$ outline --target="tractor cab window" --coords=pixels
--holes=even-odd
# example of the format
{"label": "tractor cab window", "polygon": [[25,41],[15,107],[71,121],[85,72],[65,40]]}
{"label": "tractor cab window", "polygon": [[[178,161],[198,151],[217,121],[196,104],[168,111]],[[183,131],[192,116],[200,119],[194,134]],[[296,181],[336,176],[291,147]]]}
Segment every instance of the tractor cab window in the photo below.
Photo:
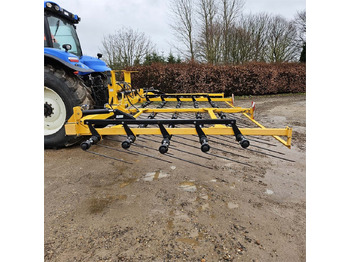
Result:
{"label": "tractor cab window", "polygon": [[73,47],[68,51],[78,56],[82,56],[82,53],[80,45],[75,28],[72,24],[60,18],[53,16],[47,16],[47,19],[49,24],[51,36],[53,44],[53,47],[59,49],[64,50],[63,45],[65,44],[69,44]]}

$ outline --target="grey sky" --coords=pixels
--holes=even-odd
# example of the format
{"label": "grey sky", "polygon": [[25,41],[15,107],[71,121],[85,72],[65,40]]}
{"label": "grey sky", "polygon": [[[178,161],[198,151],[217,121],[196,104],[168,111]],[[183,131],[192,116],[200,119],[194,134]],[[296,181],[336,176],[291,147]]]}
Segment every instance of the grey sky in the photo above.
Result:
{"label": "grey sky", "polygon": [[[77,28],[84,54],[94,56],[101,50],[101,42],[104,35],[111,34],[123,27],[129,27],[140,32],[143,32],[150,37],[152,42],[156,44],[157,50],[167,56],[172,48],[170,47],[176,42],[170,29],[170,21],[169,0],[130,0],[126,1],[118,0],[56,0],[55,2],[65,9],[80,16],[82,20]],[[252,13],[265,12],[273,14],[279,14],[288,19],[293,18],[296,12],[305,9],[305,0],[246,0],[244,9],[244,13]],[[176,53],[174,49],[172,53]]]}

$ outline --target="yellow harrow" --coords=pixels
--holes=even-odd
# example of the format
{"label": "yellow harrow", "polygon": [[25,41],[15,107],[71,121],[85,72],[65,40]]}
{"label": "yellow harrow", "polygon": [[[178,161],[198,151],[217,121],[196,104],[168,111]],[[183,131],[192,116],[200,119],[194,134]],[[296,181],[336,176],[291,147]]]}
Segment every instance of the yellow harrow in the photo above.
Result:
{"label": "yellow harrow", "polygon": [[[162,135],[159,148],[159,152],[163,154],[167,153],[173,136],[188,135],[194,135],[198,137],[201,151],[207,153],[210,149],[208,136],[233,136],[242,148],[248,148],[250,143],[247,137],[252,136],[271,136],[287,147],[291,148],[292,129],[288,127],[284,128],[266,128],[254,119],[255,102],[248,108],[234,107],[234,97],[225,98],[223,93],[163,93],[156,90],[134,89],[131,84],[131,71],[123,71],[125,81],[116,81],[116,72],[112,71],[111,80],[109,87],[109,103],[102,109],[83,110],[82,107],[74,107],[73,114],[65,125],[66,135],[89,136],[87,140],[81,143],[81,149],[87,150],[106,136],[124,135],[125,139],[121,144],[124,149],[128,149],[140,135]],[[238,114],[255,126],[253,127],[241,127],[236,118]]]}

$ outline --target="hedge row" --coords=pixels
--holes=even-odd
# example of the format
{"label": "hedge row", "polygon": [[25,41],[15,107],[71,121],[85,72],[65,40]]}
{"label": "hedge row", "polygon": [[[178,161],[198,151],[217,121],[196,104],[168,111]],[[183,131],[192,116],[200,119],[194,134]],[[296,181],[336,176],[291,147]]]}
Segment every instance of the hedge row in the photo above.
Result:
{"label": "hedge row", "polygon": [[213,65],[193,63],[184,63],[180,64],[153,64],[149,66],[135,66],[126,69],[139,72],[132,75],[132,83],[135,88],[148,88],[153,87],[162,91],[171,93],[176,92],[192,92],[196,93],[201,92],[224,92],[227,97],[232,94],[239,95],[259,95],[285,93],[298,93],[306,91],[306,66],[302,63],[283,63],[279,64],[251,63],[243,65]]}

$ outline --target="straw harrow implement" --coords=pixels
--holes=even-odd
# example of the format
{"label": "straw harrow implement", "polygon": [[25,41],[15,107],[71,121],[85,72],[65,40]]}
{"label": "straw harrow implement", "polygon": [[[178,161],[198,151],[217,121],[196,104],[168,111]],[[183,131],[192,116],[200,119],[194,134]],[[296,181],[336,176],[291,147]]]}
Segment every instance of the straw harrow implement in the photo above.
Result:
{"label": "straw harrow implement", "polygon": [[[79,106],[73,108],[73,114],[65,125],[66,135],[84,136],[88,137],[80,146],[85,152],[105,138],[110,140],[114,136],[122,136],[126,137],[121,143],[121,147],[132,152],[131,148],[137,139],[158,142],[151,137],[161,135],[158,151],[162,154],[168,153],[170,144],[177,136],[183,139],[194,140],[193,136],[197,136],[198,146],[202,152],[208,153],[210,149],[209,138],[215,143],[226,145],[227,141],[237,142],[242,148],[247,149],[250,145],[249,136],[254,136],[253,140],[257,141],[256,136],[271,136],[288,148],[291,148],[292,131],[291,127],[281,128],[266,128],[254,119],[255,105],[254,101],[249,108],[234,107],[234,96],[228,98],[220,93],[163,93],[156,90],[134,89],[131,84],[131,71],[123,71],[124,81],[116,81],[116,72],[112,71],[109,87],[109,103],[102,109],[90,109],[85,110]],[[247,119],[255,127],[246,124]],[[268,143],[261,139],[259,143]],[[242,122],[241,126],[238,119]]]}

